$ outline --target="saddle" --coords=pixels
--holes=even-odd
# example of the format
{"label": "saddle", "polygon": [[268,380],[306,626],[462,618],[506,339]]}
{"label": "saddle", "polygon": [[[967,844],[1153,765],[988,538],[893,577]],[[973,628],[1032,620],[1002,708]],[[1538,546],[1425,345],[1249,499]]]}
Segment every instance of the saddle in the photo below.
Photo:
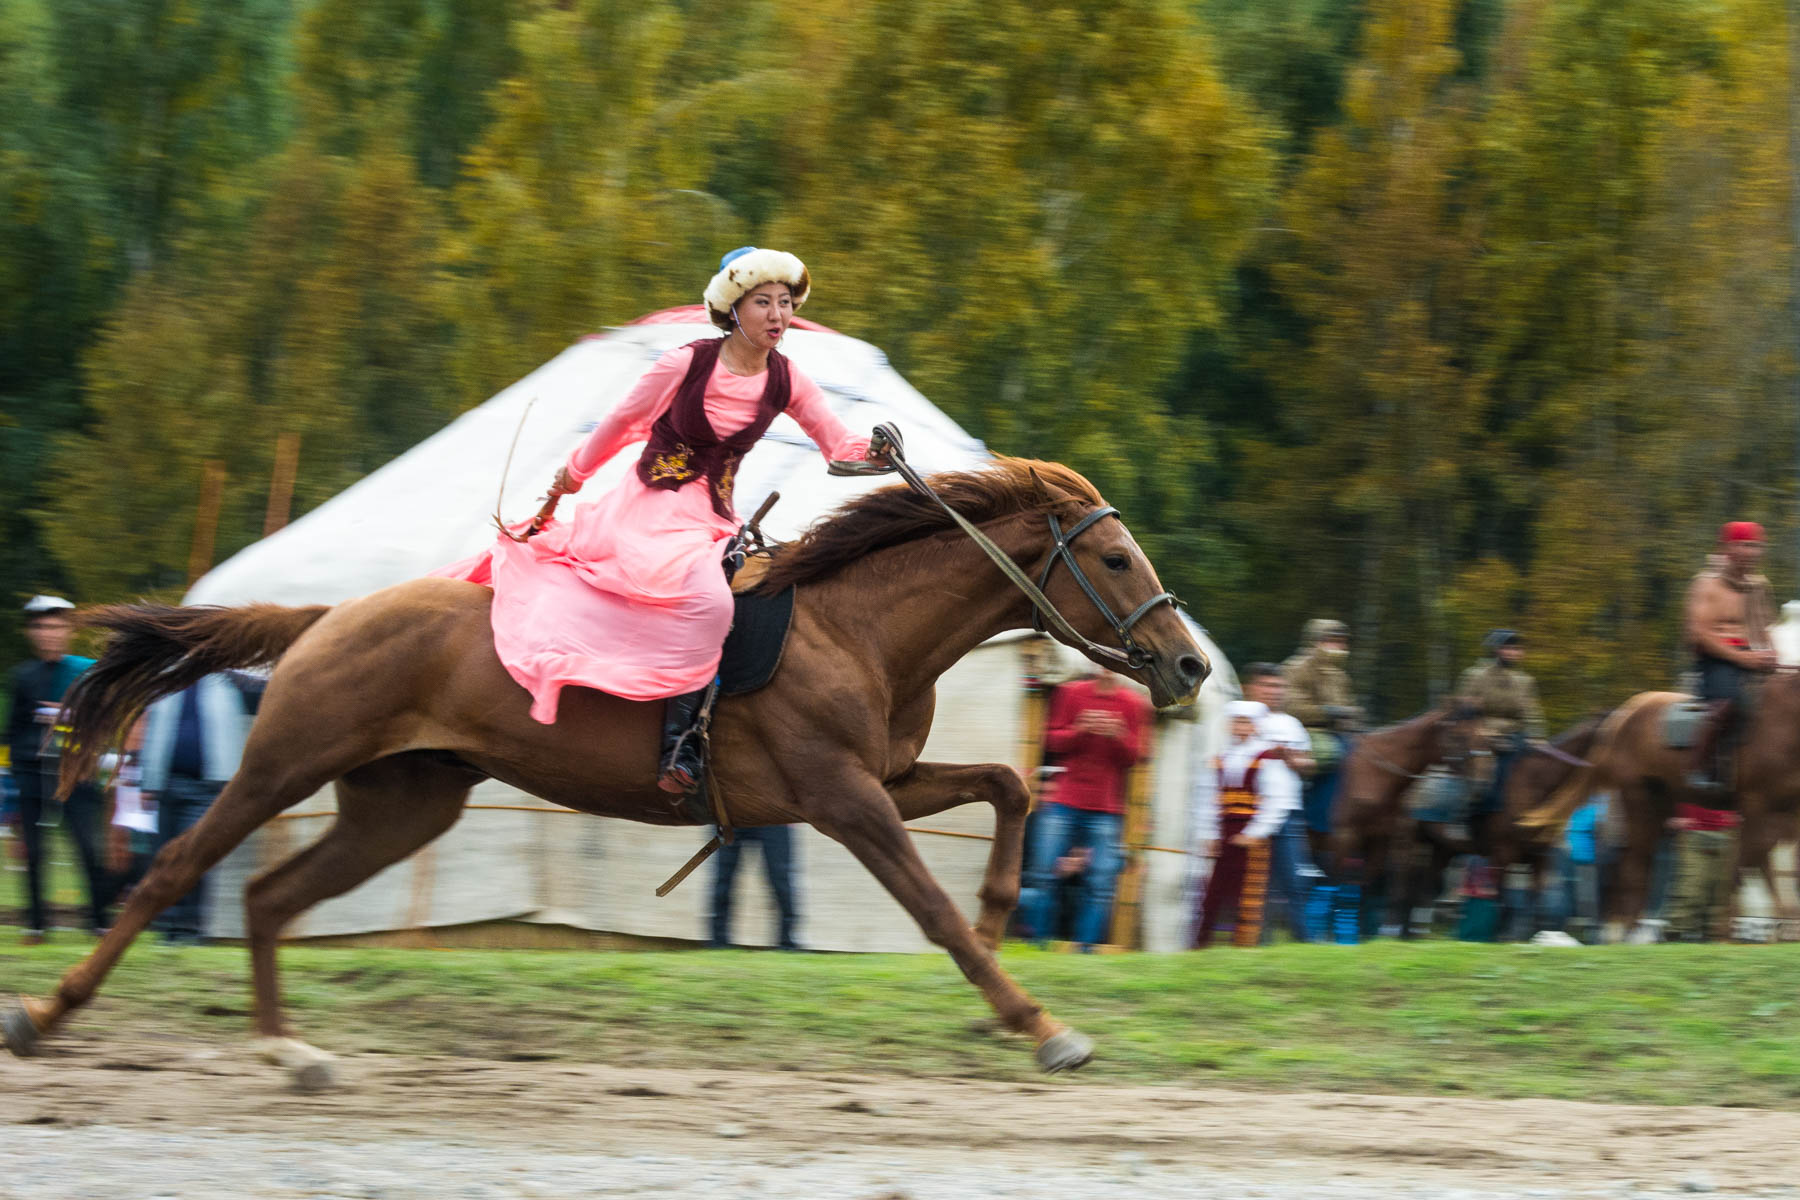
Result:
{"label": "saddle", "polygon": [[1690,696],[1681,702],[1669,705],[1663,719],[1662,736],[1665,747],[1678,750],[1691,749],[1697,744],[1703,729],[1711,714],[1712,704]]}
{"label": "saddle", "polygon": [[1469,817],[1474,790],[1466,777],[1441,765],[1429,767],[1424,775],[1407,793],[1406,802],[1412,816],[1419,821],[1453,825],[1466,823]]}
{"label": "saddle", "polygon": [[795,602],[795,589],[791,586],[776,593],[740,592],[734,595],[734,614],[732,624],[724,644],[719,674],[721,695],[734,696],[753,692],[767,685],[779,667],[792,622]]}

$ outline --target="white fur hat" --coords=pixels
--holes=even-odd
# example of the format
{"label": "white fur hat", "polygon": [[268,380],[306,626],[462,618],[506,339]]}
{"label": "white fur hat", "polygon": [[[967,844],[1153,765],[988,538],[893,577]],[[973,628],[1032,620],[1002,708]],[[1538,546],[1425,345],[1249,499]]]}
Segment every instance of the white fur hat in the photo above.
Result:
{"label": "white fur hat", "polygon": [[1240,699],[1228,702],[1223,711],[1228,718],[1246,717],[1260,724],[1269,714],[1267,706],[1260,702]]}
{"label": "white fur hat", "polygon": [[742,297],[757,286],[777,282],[790,286],[795,310],[802,306],[810,294],[810,276],[804,264],[793,254],[767,248],[743,247],[729,253],[722,258],[719,270],[706,287],[703,298],[711,320],[717,326],[728,331],[732,328],[731,310]]}

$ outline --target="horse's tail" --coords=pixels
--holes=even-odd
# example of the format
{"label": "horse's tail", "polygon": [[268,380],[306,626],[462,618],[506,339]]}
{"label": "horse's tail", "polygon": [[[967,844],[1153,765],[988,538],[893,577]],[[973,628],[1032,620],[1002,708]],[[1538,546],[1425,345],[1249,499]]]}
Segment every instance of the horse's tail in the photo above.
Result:
{"label": "horse's tail", "polygon": [[1591,764],[1574,769],[1544,801],[1521,817],[1517,823],[1523,829],[1540,831],[1544,835],[1560,829],[1591,794],[1596,768]]}
{"label": "horse's tail", "polygon": [[83,611],[77,619],[82,627],[108,630],[111,635],[100,659],[77,679],[64,698],[61,722],[67,729],[59,792],[65,797],[74,784],[94,774],[100,757],[153,701],[186,688],[219,671],[270,665],[330,609],[323,605],[296,607],[262,604],[234,608],[137,604],[105,606]]}

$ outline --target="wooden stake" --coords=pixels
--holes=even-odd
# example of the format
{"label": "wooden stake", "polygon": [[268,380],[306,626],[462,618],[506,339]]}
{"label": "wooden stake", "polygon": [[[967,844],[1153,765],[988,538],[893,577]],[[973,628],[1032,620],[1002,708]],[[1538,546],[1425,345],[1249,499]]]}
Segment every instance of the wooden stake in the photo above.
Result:
{"label": "wooden stake", "polygon": [[280,434],[277,439],[263,534],[265,538],[288,524],[296,477],[300,442],[299,435],[291,432]]}
{"label": "wooden stake", "polygon": [[1054,644],[1046,637],[1024,639],[1018,642],[1018,661],[1023,683],[1020,729],[1016,761],[1031,793],[1031,809],[1036,809],[1043,784],[1036,776],[1042,764],[1043,737],[1047,714],[1047,694],[1051,687],[1042,680],[1054,667]]}
{"label": "wooden stake", "polygon": [[[1116,882],[1109,944],[1128,949],[1138,949],[1142,943],[1141,913],[1143,892],[1146,879],[1146,864],[1143,848],[1152,830],[1152,797],[1155,784],[1155,761],[1153,757],[1130,769],[1126,782],[1127,801],[1121,839],[1125,862]],[[1149,735],[1154,748],[1159,741],[1160,724],[1153,722]]]}
{"label": "wooden stake", "polygon": [[216,459],[204,462],[200,495],[190,554],[187,583],[190,587],[211,568],[225,477],[224,464]]}

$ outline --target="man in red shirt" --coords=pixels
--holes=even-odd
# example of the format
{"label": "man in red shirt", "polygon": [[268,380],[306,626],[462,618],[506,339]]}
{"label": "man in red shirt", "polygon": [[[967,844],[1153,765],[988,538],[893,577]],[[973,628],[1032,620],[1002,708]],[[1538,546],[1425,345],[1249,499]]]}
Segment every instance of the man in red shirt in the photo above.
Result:
{"label": "man in red shirt", "polygon": [[1060,687],[1052,694],[1044,745],[1061,767],[1035,821],[1021,900],[1026,920],[1040,942],[1049,939],[1055,907],[1056,863],[1079,846],[1090,851],[1074,935],[1085,951],[1105,941],[1117,876],[1123,864],[1121,841],[1128,771],[1147,755],[1153,714],[1147,699],[1104,671]]}

